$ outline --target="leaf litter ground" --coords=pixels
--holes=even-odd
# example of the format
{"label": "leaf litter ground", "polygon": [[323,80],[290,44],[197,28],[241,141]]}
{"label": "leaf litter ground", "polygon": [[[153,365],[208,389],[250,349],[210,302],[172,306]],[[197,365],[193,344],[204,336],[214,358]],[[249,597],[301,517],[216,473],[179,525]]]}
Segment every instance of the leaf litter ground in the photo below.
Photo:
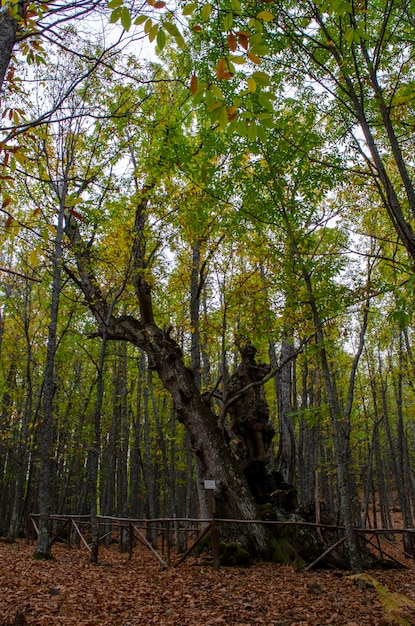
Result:
{"label": "leaf litter ground", "polygon": [[[231,625],[236,626],[349,626],[384,625],[392,623],[386,620],[374,587],[352,581],[347,572],[329,571],[297,572],[291,567],[268,564],[259,564],[247,569],[222,567],[219,571],[192,558],[178,567],[160,571],[157,560],[144,548],[138,546],[131,561],[113,547],[100,549],[100,565],[90,564],[85,550],[54,545],[54,561],[36,561],[31,557],[35,547],[19,541],[13,544],[0,543],[0,626],[70,626],[145,626],[155,624],[161,626]],[[370,572],[374,577],[393,592],[400,592],[415,601],[415,562],[408,560],[409,569]],[[409,616],[409,624],[415,625],[415,617]]]}

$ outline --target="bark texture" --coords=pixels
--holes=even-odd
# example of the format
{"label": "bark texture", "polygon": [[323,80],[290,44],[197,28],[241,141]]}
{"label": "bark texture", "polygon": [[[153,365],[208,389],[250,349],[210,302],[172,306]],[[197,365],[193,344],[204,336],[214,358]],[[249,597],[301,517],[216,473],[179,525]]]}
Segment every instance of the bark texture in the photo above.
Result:
{"label": "bark texture", "polygon": [[[146,220],[147,197],[150,187],[143,189],[142,199],[136,211],[131,282],[135,290],[141,314],[139,319],[130,315],[113,315],[109,310],[93,271],[94,266],[90,254],[90,249],[82,239],[77,224],[69,218],[65,228],[76,260],[78,272],[76,280],[97,322],[100,335],[106,334],[108,339],[129,341],[147,354],[149,368],[156,371],[164,386],[171,395],[178,418],[184,425],[188,433],[192,449],[198,460],[202,477],[215,480],[217,488],[215,492],[216,514],[220,517],[250,520],[257,519],[257,508],[245,478],[224,438],[217,419],[208,402],[201,394],[192,371],[185,366],[181,350],[170,334],[170,329],[161,329],[154,320],[150,287],[143,277],[146,268],[144,231]],[[237,539],[255,554],[266,555],[268,542],[266,531],[261,525],[242,525]]]}
{"label": "bark texture", "polygon": [[8,7],[2,7],[0,10],[0,94],[2,90],[5,78],[10,62],[14,46],[16,42],[17,22],[9,13]]}

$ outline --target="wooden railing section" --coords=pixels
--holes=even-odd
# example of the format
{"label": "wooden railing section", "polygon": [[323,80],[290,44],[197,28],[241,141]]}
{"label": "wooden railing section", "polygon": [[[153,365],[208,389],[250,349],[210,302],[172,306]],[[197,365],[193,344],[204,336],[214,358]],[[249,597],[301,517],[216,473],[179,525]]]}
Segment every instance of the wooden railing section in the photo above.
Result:
{"label": "wooden railing section", "polygon": [[[332,551],[345,542],[345,535],[339,537],[345,530],[343,526],[294,521],[254,520],[179,518],[133,519],[98,515],[97,520],[99,531],[99,542],[109,544],[116,533],[118,541],[131,560],[136,542],[145,546],[159,562],[161,568],[176,567],[188,557],[206,534],[210,532],[211,547],[214,567],[219,568],[219,526],[230,524],[234,525],[255,524],[275,526],[290,527],[292,532],[292,541],[295,553],[295,565],[299,568],[300,558],[298,551],[297,531],[299,527],[310,527],[324,531],[331,531],[337,533],[336,541],[327,547],[322,554],[306,567],[306,571],[312,569]],[[375,528],[355,528],[354,532],[383,558],[387,558],[404,567],[405,563],[389,553],[385,547],[390,546],[404,558],[415,559],[415,528],[389,528],[385,529]],[[50,528],[52,545],[55,541],[65,542],[69,547],[73,545],[81,546],[88,551],[92,550],[92,523],[90,515],[51,515],[50,520]],[[30,514],[30,528],[28,537],[35,538],[38,532],[38,514]],[[173,553],[177,560],[172,563]],[[395,540],[397,536],[401,538],[399,542]],[[410,546],[409,550],[403,546]]]}

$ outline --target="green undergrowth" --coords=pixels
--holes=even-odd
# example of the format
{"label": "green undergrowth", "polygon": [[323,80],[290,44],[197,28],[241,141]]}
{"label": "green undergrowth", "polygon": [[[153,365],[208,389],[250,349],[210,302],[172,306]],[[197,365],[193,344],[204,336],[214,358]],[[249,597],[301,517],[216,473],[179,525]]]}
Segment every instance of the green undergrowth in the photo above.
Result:
{"label": "green undergrowth", "polygon": [[364,573],[352,575],[350,578],[356,581],[362,581],[374,588],[384,611],[384,615],[382,623],[386,626],[413,626],[414,622],[411,617],[411,613],[415,607],[415,602],[403,594],[392,592],[384,585],[383,585],[376,579],[368,574]]}
{"label": "green undergrowth", "polygon": [[296,558],[296,554],[291,539],[288,537],[282,536],[280,537],[272,537],[270,541],[271,554],[270,555],[270,562],[286,565],[292,565],[301,568],[305,567],[306,565],[305,561],[300,557]]}
{"label": "green undergrowth", "polygon": [[228,543],[220,544],[220,564],[224,566],[231,566],[248,567],[252,564],[252,560],[250,555],[248,551],[244,548],[237,542],[230,542]]}
{"label": "green undergrowth", "polygon": [[[291,533],[289,537],[282,528],[277,536],[272,536],[270,540],[270,549],[267,561],[287,565],[292,565],[301,568],[306,566],[306,562],[300,557],[296,558],[295,551],[292,542]],[[248,567],[253,564],[254,560],[247,550],[236,540],[231,542],[221,542],[219,547],[220,551],[219,557],[221,566],[231,566]],[[194,556],[200,556],[204,553],[211,553],[211,537],[209,532],[202,539],[193,550]]]}

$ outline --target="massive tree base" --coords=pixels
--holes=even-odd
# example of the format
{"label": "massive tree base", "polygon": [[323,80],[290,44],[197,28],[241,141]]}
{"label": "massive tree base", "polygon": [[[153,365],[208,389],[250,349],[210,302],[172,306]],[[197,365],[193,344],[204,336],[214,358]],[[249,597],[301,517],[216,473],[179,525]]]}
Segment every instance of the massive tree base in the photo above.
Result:
{"label": "massive tree base", "polygon": [[[345,531],[338,528],[331,518],[323,521],[327,526],[314,526],[316,520],[308,506],[306,513],[301,514],[302,507],[295,512],[285,510],[268,503],[258,505],[258,519],[264,521],[263,527],[267,536],[268,551],[260,553],[246,544],[246,532],[242,523],[217,522],[219,538],[219,560],[221,565],[246,567],[259,561],[271,562],[286,565],[290,565],[298,569],[303,569],[308,567],[343,570],[353,570],[345,540]],[[363,538],[359,546],[363,569],[387,569],[399,567],[398,563],[379,556],[370,551]],[[212,540],[209,532],[194,550],[196,556],[204,555],[210,563]]]}

